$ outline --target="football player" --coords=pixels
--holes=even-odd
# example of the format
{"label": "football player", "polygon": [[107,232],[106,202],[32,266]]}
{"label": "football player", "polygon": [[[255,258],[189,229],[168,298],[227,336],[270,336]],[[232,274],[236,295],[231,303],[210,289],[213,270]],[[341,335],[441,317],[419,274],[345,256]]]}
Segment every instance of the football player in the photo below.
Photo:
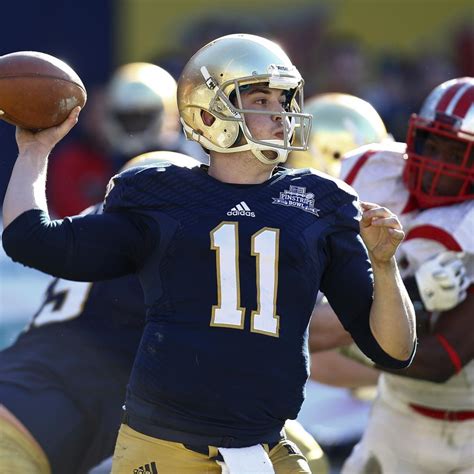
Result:
{"label": "football player", "polygon": [[411,367],[392,373],[385,370],[379,379],[378,393],[365,434],[346,462],[343,470],[344,474],[381,473],[474,473],[474,451],[471,446],[474,435],[474,337],[472,332],[474,265],[474,240],[472,236],[474,214],[474,78],[465,77],[447,81],[435,88],[426,99],[419,114],[411,116],[406,144],[398,143],[366,146],[348,155],[342,162],[342,177],[358,191],[362,199],[375,200],[396,211],[407,231],[406,238],[397,251],[398,259],[417,311],[419,346]]}
{"label": "football player", "polygon": [[103,214],[50,221],[44,196],[47,155],[78,120],[78,107],[62,125],[35,134],[18,128],[17,140],[20,152],[5,196],[3,245],[7,253],[15,260],[64,278],[91,281],[138,273],[144,291],[147,319],[126,394],[125,410],[114,454],[113,472],[156,471],[161,474],[181,472],[219,473],[226,469],[235,474],[247,471],[286,473],[311,471],[297,447],[286,439],[282,429],[285,421],[296,417],[304,397],[304,385],[308,375],[307,328],[318,290],[322,290],[349,332],[366,354],[379,364],[395,368],[407,367],[415,351],[414,312],[393,257],[404,235],[397,217],[387,209],[371,203],[360,203],[351,187],[310,170],[278,170],[290,151],[306,149],[312,116],[302,113],[302,77],[281,48],[265,38],[242,34],[219,38],[200,49],[188,62],[178,82],[178,105],[185,134],[210,152],[210,167],[189,169],[172,166],[129,170],[115,177],[109,187]]}

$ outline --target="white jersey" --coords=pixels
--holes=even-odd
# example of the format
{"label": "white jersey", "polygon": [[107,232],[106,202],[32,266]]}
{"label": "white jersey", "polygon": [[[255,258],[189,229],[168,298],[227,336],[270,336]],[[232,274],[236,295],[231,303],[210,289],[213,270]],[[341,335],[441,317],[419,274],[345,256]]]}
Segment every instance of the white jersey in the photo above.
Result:
{"label": "white jersey", "polygon": [[399,216],[407,212],[409,203],[409,194],[402,180],[402,172],[405,162],[404,158],[406,145],[401,143],[392,142],[381,144],[374,144],[361,147],[346,155],[341,161],[341,179],[355,188],[362,201],[372,202],[383,205]]}
{"label": "white jersey", "polygon": [[[413,208],[410,204],[409,196],[401,177],[404,164],[405,144],[397,143],[363,146],[346,157],[342,162],[341,177],[354,187],[362,200],[374,202],[388,208],[398,216],[403,225],[406,236],[397,253],[397,260],[402,263],[402,276],[410,276],[428,259],[446,250],[460,252],[466,268],[468,277],[474,282],[474,201],[420,211]],[[474,410],[474,361],[470,361],[460,372],[441,384],[383,373],[379,381],[380,396],[393,403],[416,404],[446,410]]]}

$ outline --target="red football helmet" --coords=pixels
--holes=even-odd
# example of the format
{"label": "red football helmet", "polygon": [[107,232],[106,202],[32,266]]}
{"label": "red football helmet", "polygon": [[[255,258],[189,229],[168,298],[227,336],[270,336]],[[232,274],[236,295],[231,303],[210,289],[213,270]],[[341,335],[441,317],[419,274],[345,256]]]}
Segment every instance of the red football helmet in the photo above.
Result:
{"label": "red football helmet", "polygon": [[428,208],[465,201],[474,198],[474,77],[465,77],[446,81],[434,89],[423,103],[420,113],[411,117],[407,136],[407,158],[403,178],[411,194],[420,208]]}

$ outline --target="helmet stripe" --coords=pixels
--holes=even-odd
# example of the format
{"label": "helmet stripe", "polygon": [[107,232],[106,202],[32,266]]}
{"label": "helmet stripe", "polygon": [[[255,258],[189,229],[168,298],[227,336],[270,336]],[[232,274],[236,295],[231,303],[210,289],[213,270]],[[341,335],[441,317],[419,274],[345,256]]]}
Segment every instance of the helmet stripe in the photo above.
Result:
{"label": "helmet stripe", "polygon": [[446,113],[446,109],[450,104],[452,99],[458,91],[464,84],[459,82],[448,89],[442,94],[440,99],[438,103],[435,108],[435,111],[438,112]]}
{"label": "helmet stripe", "polygon": [[471,106],[474,102],[474,86],[470,84],[468,90],[464,92],[462,96],[458,101],[452,113],[456,116],[464,119],[466,115]]}
{"label": "helmet stripe", "polygon": [[456,93],[450,102],[446,109],[446,114],[451,115],[453,114],[453,111],[457,105],[464,93],[470,88],[470,84],[466,83],[465,82],[462,86]]}

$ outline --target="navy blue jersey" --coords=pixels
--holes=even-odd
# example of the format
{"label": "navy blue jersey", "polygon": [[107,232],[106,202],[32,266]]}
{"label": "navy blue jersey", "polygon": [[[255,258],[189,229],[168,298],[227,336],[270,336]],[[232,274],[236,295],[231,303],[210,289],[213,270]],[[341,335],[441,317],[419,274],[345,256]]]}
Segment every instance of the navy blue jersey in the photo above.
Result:
{"label": "navy blue jersey", "polygon": [[[128,409],[139,416],[176,430],[214,437],[228,437],[258,440],[279,429],[287,418],[296,418],[303,399],[303,389],[308,373],[306,341],[309,318],[319,289],[326,293],[349,330],[358,324],[367,332],[372,290],[370,267],[365,250],[357,234],[359,213],[354,192],[343,184],[304,170],[279,172],[264,184],[247,186],[230,185],[217,181],[202,171],[172,167],[127,173],[115,179],[115,186],[106,200],[105,213],[140,209],[159,222],[161,242],[139,273],[144,289],[148,312],[147,325],[131,378]],[[349,286],[344,283],[355,278]]]}
{"label": "navy blue jersey", "polygon": [[[25,254],[31,255],[31,241],[17,235],[36,234],[43,216],[31,210],[8,227],[4,235],[6,252],[25,263],[41,264],[43,269],[88,279],[104,278],[135,269],[143,287],[147,313],[146,325],[132,373],[127,396],[127,409],[130,415],[158,427],[148,433],[173,441],[198,440],[204,444],[235,447],[276,440],[286,419],[296,417],[304,397],[304,386],[308,373],[307,335],[309,319],[319,288],[323,291],[344,325],[367,355],[383,365],[399,366],[408,365],[386,355],[373,338],[368,323],[372,297],[372,276],[366,250],[359,236],[359,211],[355,191],[341,182],[308,170],[281,170],[266,182],[256,185],[231,185],[213,179],[204,170],[162,166],[155,168],[132,169],[116,177],[105,203],[105,214],[92,222],[80,217],[47,225],[47,236],[40,230],[42,249],[59,247],[59,254],[68,258],[51,263],[46,257],[21,258]],[[34,229],[22,233],[14,229]]]}

